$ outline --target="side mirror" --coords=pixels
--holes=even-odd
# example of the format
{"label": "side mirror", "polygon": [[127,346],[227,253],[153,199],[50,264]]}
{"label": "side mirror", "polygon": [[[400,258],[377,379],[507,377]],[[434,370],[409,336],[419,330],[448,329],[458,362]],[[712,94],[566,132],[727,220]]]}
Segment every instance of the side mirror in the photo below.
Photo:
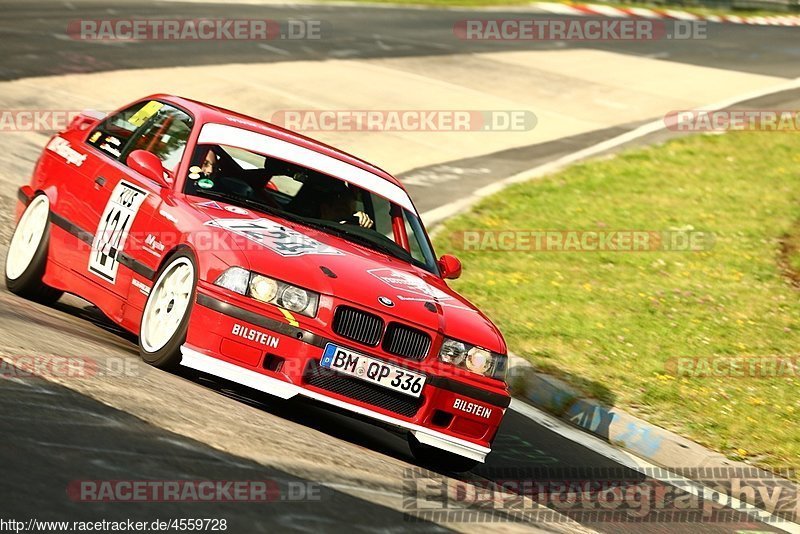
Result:
{"label": "side mirror", "polygon": [[460,277],[462,270],[462,264],[456,257],[445,253],[438,261],[438,265],[441,275],[445,279],[456,279]]}
{"label": "side mirror", "polygon": [[152,153],[141,149],[130,153],[127,158],[127,163],[130,168],[157,183],[162,187],[166,188],[170,188],[171,184],[165,177],[165,170],[159,157]]}

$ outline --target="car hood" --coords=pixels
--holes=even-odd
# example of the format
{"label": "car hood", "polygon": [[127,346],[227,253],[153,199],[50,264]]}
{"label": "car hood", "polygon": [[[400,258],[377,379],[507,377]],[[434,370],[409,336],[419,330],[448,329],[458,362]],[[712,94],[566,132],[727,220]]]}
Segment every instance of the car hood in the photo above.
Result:
{"label": "car hood", "polygon": [[224,232],[241,248],[248,261],[250,270],[322,293],[383,315],[440,332],[450,337],[505,354],[506,347],[502,337],[491,321],[467,300],[448,287],[441,278],[423,269],[331,234],[283,219],[277,216],[229,205],[221,201],[202,201],[193,205],[203,216],[205,226]]}

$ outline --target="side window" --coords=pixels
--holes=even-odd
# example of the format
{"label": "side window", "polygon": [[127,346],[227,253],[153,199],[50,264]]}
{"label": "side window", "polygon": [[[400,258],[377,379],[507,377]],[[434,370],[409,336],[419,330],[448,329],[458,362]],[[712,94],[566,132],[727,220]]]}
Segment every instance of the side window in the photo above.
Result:
{"label": "side window", "polygon": [[270,181],[271,187],[283,194],[289,197],[295,198],[304,185],[303,182],[297,180],[294,176],[282,175],[273,175]]}
{"label": "side window", "polygon": [[139,126],[147,119],[141,120],[144,115],[153,107],[152,103],[145,102],[136,104],[105,119],[90,135],[87,142],[114,159],[119,159],[124,148]]}
{"label": "side window", "polygon": [[130,152],[137,149],[147,150],[159,156],[167,170],[173,171],[182,157],[192,125],[192,120],[187,114],[173,107],[158,101],[149,101],[136,104],[107,118],[90,135],[87,142],[112,158],[124,162]]}
{"label": "side window", "polygon": [[[428,266],[436,263],[431,256],[425,253],[426,247],[421,246],[421,240],[425,239],[422,228],[413,217],[409,217],[407,212],[403,209],[403,216],[407,235],[409,239],[409,245],[412,258],[421,263]],[[391,204],[385,199],[376,195],[372,195],[372,202],[374,213],[375,230],[394,241],[394,231],[392,226],[391,209]]]}
{"label": "side window", "polygon": [[137,133],[134,138],[126,147],[124,151],[125,156],[132,151],[139,149],[146,150],[158,156],[162,161],[165,169],[172,171],[176,169],[183,155],[188,140],[192,125],[192,119],[186,113],[168,105],[160,105],[158,109],[147,118],[144,128]]}
{"label": "side window", "polygon": [[372,200],[372,205],[374,213],[374,227],[376,231],[389,238],[394,240],[394,235],[390,213],[391,205],[387,199],[373,195]]}

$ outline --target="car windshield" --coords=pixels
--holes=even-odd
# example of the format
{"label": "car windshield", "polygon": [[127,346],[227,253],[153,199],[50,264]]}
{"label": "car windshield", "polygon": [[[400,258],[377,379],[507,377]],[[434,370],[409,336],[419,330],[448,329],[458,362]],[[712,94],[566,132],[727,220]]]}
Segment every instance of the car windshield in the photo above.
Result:
{"label": "car windshield", "polygon": [[[184,192],[190,195],[217,200],[270,213],[337,236],[369,249],[413,264],[438,275],[434,254],[420,220],[413,211],[366,188],[296,163],[261,154],[252,150],[224,144],[201,143],[195,148],[185,182]],[[387,183],[382,177],[374,177]],[[405,192],[397,188],[407,199]]]}

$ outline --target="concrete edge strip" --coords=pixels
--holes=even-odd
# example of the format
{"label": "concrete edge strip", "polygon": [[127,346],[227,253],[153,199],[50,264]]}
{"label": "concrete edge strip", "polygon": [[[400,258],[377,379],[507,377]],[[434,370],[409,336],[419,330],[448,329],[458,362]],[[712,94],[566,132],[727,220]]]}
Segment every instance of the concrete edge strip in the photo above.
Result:
{"label": "concrete edge strip", "polygon": [[[633,453],[623,452],[600,438],[584,433],[560,420],[523,402],[514,399],[510,408],[527,418],[567,439],[577,442],[601,455],[606,457],[623,466],[655,480],[678,487],[688,493],[702,498],[704,502],[715,503],[722,506],[727,506],[744,514],[754,521],[763,522],[772,527],[790,533],[800,533],[800,525],[782,517],[774,515],[769,511],[722,492],[717,488],[711,488],[680,474],[680,469],[663,468]],[[765,473],[765,477],[770,477],[769,473]]]}
{"label": "concrete edge strip", "polygon": [[[444,205],[422,213],[421,216],[426,226],[430,228],[438,225],[448,218],[467,209],[482,199],[500,191],[513,184],[534,180],[559,171],[571,164],[602,153],[667,128],[664,119],[660,118],[642,125],[630,131],[538,166],[521,172],[478,189],[467,196]],[[795,78],[779,85],[746,93],[713,104],[692,108],[696,111],[708,111],[728,108],[738,103],[780,92],[800,88],[800,78]]]}

